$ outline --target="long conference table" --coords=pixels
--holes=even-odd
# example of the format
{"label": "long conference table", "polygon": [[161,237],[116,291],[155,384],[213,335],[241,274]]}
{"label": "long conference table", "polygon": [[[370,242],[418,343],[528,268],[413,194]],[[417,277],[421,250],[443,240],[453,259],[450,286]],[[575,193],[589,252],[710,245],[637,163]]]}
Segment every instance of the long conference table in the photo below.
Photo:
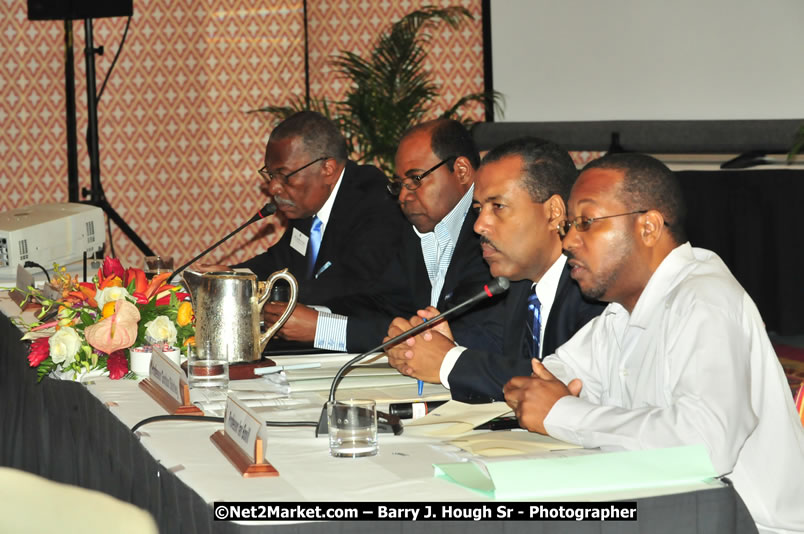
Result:
{"label": "long conference table", "polygon": [[47,378],[37,384],[35,371],[26,364],[27,345],[19,340],[20,332],[4,314],[0,318],[0,464],[38,474],[56,481],[99,490],[152,512],[162,533],[263,532],[310,534],[341,532],[452,532],[539,533],[568,532],[601,533],[628,532],[673,533],[752,533],[757,531],[741,499],[728,483],[709,489],[648,497],[621,495],[620,500],[637,502],[638,522],[484,520],[480,521],[331,521],[251,523],[213,520],[212,501],[251,501],[267,504],[279,502],[374,501],[485,502],[495,504],[494,500],[433,477],[432,464],[447,457],[430,443],[405,436],[380,435],[380,453],[375,458],[337,459],[329,456],[326,437],[314,438],[312,428],[271,428],[265,455],[280,472],[280,477],[243,479],[208,438],[223,425],[219,423],[174,421],[149,424],[132,434],[131,427],[144,418],[166,413],[131,380],[112,381],[104,377],[85,384]]}

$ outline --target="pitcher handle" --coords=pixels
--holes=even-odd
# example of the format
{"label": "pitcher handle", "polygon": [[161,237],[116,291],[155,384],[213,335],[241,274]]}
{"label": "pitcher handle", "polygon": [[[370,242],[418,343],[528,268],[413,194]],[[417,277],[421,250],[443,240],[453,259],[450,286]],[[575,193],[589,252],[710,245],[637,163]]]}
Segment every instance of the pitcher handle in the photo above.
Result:
{"label": "pitcher handle", "polygon": [[298,285],[297,281],[293,275],[289,273],[287,267],[272,274],[266,281],[266,287],[264,291],[260,296],[258,302],[258,310],[261,311],[271,292],[273,286],[279,279],[286,280],[290,286],[290,295],[288,305],[279,318],[276,323],[267,328],[265,332],[261,334],[259,342],[260,344],[260,353],[264,350],[267,343],[272,337],[284,324],[290,317],[296,305],[298,290]]}

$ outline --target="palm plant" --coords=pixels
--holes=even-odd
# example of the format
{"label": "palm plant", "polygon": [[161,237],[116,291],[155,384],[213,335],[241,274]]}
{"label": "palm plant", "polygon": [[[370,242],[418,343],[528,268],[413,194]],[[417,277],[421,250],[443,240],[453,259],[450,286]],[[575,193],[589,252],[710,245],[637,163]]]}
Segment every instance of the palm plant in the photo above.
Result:
{"label": "palm plant", "polygon": [[[286,106],[269,105],[249,112],[267,112],[273,114],[276,120],[281,120],[300,110],[311,109],[320,112],[336,122],[346,137],[349,149],[356,161],[373,163],[388,174],[393,174],[393,162],[397,144],[404,131],[411,126],[428,119],[432,101],[438,97],[440,87],[432,79],[431,73],[425,69],[426,52],[424,46],[432,37],[431,31],[441,22],[456,29],[464,19],[473,19],[469,11],[459,6],[441,8],[426,6],[403,17],[380,36],[375,47],[367,59],[351,52],[343,51],[333,57],[331,63],[350,83],[344,99],[340,101],[296,97]],[[461,97],[440,116],[458,119],[468,125],[473,121],[461,117],[461,109],[468,104],[478,102],[491,102],[500,113],[501,94],[480,92]]]}
{"label": "palm plant", "polygon": [[799,128],[794,137],[793,144],[787,156],[788,163],[792,163],[795,159],[804,146],[804,125],[799,127]]}

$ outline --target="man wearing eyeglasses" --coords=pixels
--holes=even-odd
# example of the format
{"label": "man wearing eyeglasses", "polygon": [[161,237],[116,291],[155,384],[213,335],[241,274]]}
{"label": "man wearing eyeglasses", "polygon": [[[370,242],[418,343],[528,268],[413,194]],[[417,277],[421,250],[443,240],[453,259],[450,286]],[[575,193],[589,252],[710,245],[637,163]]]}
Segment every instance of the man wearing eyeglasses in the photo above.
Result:
{"label": "man wearing eyeglasses", "polygon": [[533,377],[514,377],[505,387],[505,397],[524,428],[590,448],[641,449],[703,444],[718,475],[728,476],[762,532],[804,532],[804,477],[804,430],[795,410],[790,389],[755,305],[718,256],[707,250],[691,247],[684,234],[685,207],[677,179],[669,169],[656,159],[640,154],[612,154],[588,164],[573,187],[566,220],[560,225],[571,274],[585,295],[610,303],[603,313],[541,363],[533,362]]}
{"label": "man wearing eyeglasses", "polygon": [[373,166],[356,164],[347,160],[347,150],[344,138],[332,122],[316,112],[302,111],[286,119],[272,131],[266,148],[264,166],[259,171],[277,208],[289,221],[287,229],[280,240],[265,252],[234,267],[248,267],[262,280],[275,271],[286,267],[299,281],[299,301],[319,301],[350,294],[361,289],[379,276],[393,256],[404,221],[399,211],[387,197],[385,176]]}
{"label": "man wearing eyeglasses", "polygon": [[[497,325],[492,316],[480,328],[486,330],[502,329],[502,350],[489,351],[468,342],[455,347],[451,325],[444,323],[388,351],[390,363],[402,372],[428,382],[440,382],[451,390],[453,399],[471,402],[484,402],[503,399],[503,386],[512,377],[529,371],[531,358],[539,359],[550,353],[602,310],[602,304],[584,301],[576,284],[570,279],[556,226],[565,217],[565,202],[577,171],[568,153],[556,145],[539,139],[519,139],[502,144],[488,153],[480,166],[476,180],[473,205],[478,215],[473,229],[479,234],[483,255],[493,276],[503,276],[518,282],[512,283],[502,309],[497,312],[502,321]],[[422,317],[431,318],[439,311],[431,308],[410,319],[396,318],[387,335],[391,337],[420,323]]]}
{"label": "man wearing eyeglasses", "polygon": [[[488,270],[482,259],[478,239],[472,229],[475,217],[470,210],[475,171],[480,159],[470,133],[459,122],[452,120],[434,120],[414,126],[402,136],[395,158],[396,175],[388,183],[389,198],[395,198],[410,224],[403,232],[395,258],[384,272],[358,294],[326,302],[316,301],[307,304],[323,304],[330,310],[320,312],[298,305],[291,318],[278,333],[287,340],[313,342],[315,347],[330,350],[364,351],[380,344],[393,317],[400,315],[407,316],[428,305],[445,306],[447,299],[457,289],[465,288],[475,291],[488,281]],[[460,339],[469,338],[484,346],[497,344],[499,340],[476,328],[483,319],[479,310],[473,310],[456,321],[456,332]],[[266,308],[275,317],[283,307],[269,304]]]}

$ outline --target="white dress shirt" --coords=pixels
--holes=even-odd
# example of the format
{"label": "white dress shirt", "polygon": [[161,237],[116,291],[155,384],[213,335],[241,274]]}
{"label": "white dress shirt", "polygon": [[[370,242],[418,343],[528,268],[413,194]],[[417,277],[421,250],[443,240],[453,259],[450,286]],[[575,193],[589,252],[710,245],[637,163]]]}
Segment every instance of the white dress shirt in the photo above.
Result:
{"label": "white dress shirt", "polygon": [[[567,258],[562,253],[549,268],[538,282],[534,282],[536,293],[540,303],[540,340],[544,340],[544,333],[555,298],[562,272],[565,267]],[[457,346],[449,350],[442,361],[439,372],[439,377],[445,388],[450,389],[448,378],[461,355],[468,347]],[[526,309],[522,308],[521,319],[524,323],[526,319]],[[543,354],[543,343],[539,344],[540,359]]]}
{"label": "white dress shirt", "polygon": [[323,242],[323,237],[330,217],[334,202],[341,185],[345,171],[345,167],[340,174],[338,179],[329,196],[319,211],[315,214],[321,221],[321,239]]}
{"label": "white dress shirt", "polygon": [[584,385],[580,397],[566,396],[555,403],[544,422],[547,433],[556,438],[589,447],[641,449],[698,444],[704,445],[717,472],[730,478],[761,531],[778,532],[804,531],[804,429],[794,409],[791,392],[755,305],[718,256],[710,251],[691,247],[688,242],[672,251],[653,274],[631,314],[614,302],[543,362],[549,371],[565,383],[579,377]]}

